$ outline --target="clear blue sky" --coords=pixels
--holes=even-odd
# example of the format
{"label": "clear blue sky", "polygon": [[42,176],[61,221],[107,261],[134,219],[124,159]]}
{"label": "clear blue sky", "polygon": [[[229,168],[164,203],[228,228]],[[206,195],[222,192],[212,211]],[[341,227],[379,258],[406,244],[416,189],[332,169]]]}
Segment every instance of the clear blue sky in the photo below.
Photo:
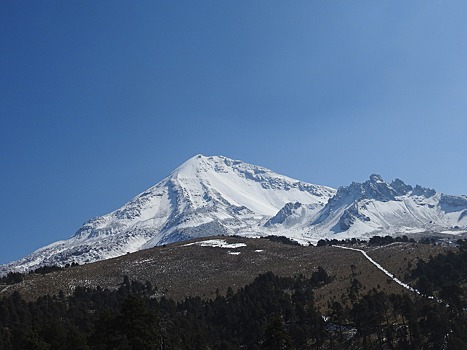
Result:
{"label": "clear blue sky", "polygon": [[1,1],[0,6],[0,196],[0,263],[17,259],[48,243],[71,236],[88,219],[112,211],[168,174],[193,154],[223,155],[263,166],[301,180],[335,187],[367,179],[371,173],[380,173],[387,181],[398,177],[413,185],[418,184],[451,194],[467,194],[467,1],[237,1]]}

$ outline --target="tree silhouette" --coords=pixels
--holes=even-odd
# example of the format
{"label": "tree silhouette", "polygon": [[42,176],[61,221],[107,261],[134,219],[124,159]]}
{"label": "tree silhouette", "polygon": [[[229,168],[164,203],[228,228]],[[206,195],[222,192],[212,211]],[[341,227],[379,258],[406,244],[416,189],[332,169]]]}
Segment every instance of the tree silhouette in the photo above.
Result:
{"label": "tree silhouette", "polygon": [[269,322],[265,329],[264,336],[264,341],[261,346],[261,349],[268,350],[275,350],[292,349],[292,342],[290,337],[283,325],[281,318],[275,315]]}

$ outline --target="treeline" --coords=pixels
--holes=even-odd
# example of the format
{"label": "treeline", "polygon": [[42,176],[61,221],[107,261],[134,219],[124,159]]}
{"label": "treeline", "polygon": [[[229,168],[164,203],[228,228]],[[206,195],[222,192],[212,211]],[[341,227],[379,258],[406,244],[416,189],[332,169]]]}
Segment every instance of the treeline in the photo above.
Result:
{"label": "treeline", "polygon": [[[63,267],[58,266],[56,265],[52,265],[42,266],[34,270],[29,271],[28,274],[42,274],[42,275],[62,270],[70,267],[79,266],[76,262],[71,264],[67,264]],[[25,274],[18,272],[9,272],[4,276],[0,277],[0,284],[10,285],[22,282],[25,278]]]}
{"label": "treeline", "polygon": [[284,236],[279,236],[269,235],[264,237],[264,238],[270,240],[270,241],[285,244],[297,246],[301,246],[299,245],[301,244],[296,241]]}
{"label": "treeline", "polygon": [[341,240],[335,239],[322,239],[317,242],[317,247],[322,246],[341,245],[354,245],[363,244],[367,242],[368,241],[358,239],[356,238],[352,238],[350,239],[345,239]]}
{"label": "treeline", "polygon": [[459,252],[454,252],[450,251],[445,254],[440,254],[435,257],[431,257],[427,262],[420,260],[417,264],[416,268],[412,271],[412,278],[417,279],[416,288],[422,293],[426,295],[436,295],[441,299],[447,302],[451,307],[456,309],[458,313],[462,313],[467,305],[467,295],[465,287],[467,283],[467,239],[460,240],[457,243],[459,247]]}
{"label": "treeline", "polygon": [[406,235],[396,237],[392,237],[392,236],[387,235],[382,237],[380,236],[375,236],[371,237],[369,241],[369,245],[381,246],[390,244],[396,242],[405,242],[416,243],[416,242],[413,238],[409,239]]}
{"label": "treeline", "polygon": [[0,298],[0,349],[12,350],[21,349],[184,349],[293,349],[467,349],[466,294],[467,272],[467,240],[458,240],[459,251],[439,255],[426,262],[420,261],[412,275],[418,289],[424,294],[438,296],[438,300],[412,294],[387,294],[375,289],[366,294],[361,283],[355,278],[340,300],[329,300],[327,314],[322,316],[315,304],[313,290],[332,281],[332,277],[322,268],[318,268],[311,276],[279,277],[270,272],[257,277],[254,282],[235,291],[230,287],[224,295],[217,292],[212,301],[191,296],[179,302],[163,297],[156,299],[157,289],[148,282],[144,283],[132,281],[126,276],[116,290],[77,287],[69,298],[62,293],[56,296],[44,296],[32,302],[25,301],[18,292]]}
{"label": "treeline", "polygon": [[380,246],[387,245],[396,242],[405,242],[416,243],[416,241],[412,238],[409,239],[408,237],[404,235],[399,237],[393,237],[388,235],[386,236],[375,236],[371,237],[368,241],[355,238],[339,240],[335,239],[322,239],[317,242],[317,246],[338,245],[355,245],[364,244],[368,243],[369,245]]}
{"label": "treeline", "polygon": [[310,276],[279,277],[270,272],[257,277],[254,282],[235,291],[230,287],[225,295],[217,294],[213,300],[205,300],[198,297],[189,297],[180,303],[164,297],[153,298],[157,290],[151,284],[131,281],[126,277],[117,290],[76,288],[72,296],[66,297],[61,293],[57,296],[44,296],[33,302],[26,302],[17,292],[0,300],[0,349],[14,350],[19,349],[196,349],[381,349],[467,349],[467,327],[464,314],[456,309],[426,298],[406,295],[387,295],[375,289],[364,295],[359,287],[353,291],[357,296],[345,304],[335,301],[329,305],[331,312],[324,318],[315,306],[313,290],[333,280],[324,269],[320,268]]}
{"label": "treeline", "polygon": [[330,338],[329,344],[334,343],[335,348],[340,349],[445,349],[458,350],[467,348],[467,327],[464,316],[458,313],[452,308],[429,299],[405,294],[394,294],[388,295],[380,291],[374,290],[351,303],[350,307],[344,306],[339,302],[334,302],[331,307],[331,316],[330,321],[335,323],[334,328],[334,338]]}
{"label": "treeline", "polygon": [[[191,349],[234,349],[242,345],[253,349],[277,343],[304,346],[307,341],[323,344],[323,321],[313,302],[313,289],[332,280],[323,268],[319,268],[308,279],[302,275],[293,278],[279,277],[271,273],[260,275],[253,283],[235,291],[229,288],[225,296],[219,294],[212,300],[203,300],[197,297],[190,297],[179,303],[163,297],[159,300],[153,297],[156,291],[151,284],[131,281],[126,277],[117,290],[76,288],[72,296],[66,297],[61,293],[57,296],[44,296],[33,302],[26,302],[18,292],[0,300],[0,349]],[[278,339],[277,327],[283,328],[287,324],[283,334]]]}

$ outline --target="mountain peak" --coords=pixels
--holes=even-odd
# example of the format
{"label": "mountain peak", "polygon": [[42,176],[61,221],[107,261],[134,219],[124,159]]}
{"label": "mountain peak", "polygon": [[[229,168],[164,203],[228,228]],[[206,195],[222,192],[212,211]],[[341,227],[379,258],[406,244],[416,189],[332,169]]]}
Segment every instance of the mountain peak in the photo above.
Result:
{"label": "mountain peak", "polygon": [[302,182],[274,172],[266,168],[221,156],[208,156],[196,154],[181,165],[163,180],[137,196],[115,211],[88,221],[69,239],[51,244],[14,263],[9,265],[23,271],[43,265],[63,265],[69,263],[85,263],[109,258],[167,243],[208,236],[242,234],[260,234],[267,229],[263,227],[265,222],[278,213],[289,202],[299,202],[303,210],[295,209],[297,215],[320,209],[335,193],[334,189]]}
{"label": "mountain peak", "polygon": [[198,173],[210,171],[210,170],[221,171],[222,168],[226,166],[230,166],[233,164],[238,164],[242,163],[241,161],[233,160],[224,156],[206,156],[201,154],[197,154],[189,159],[177,168],[173,173],[173,174],[189,176],[190,177]]}
{"label": "mountain peak", "polygon": [[381,176],[377,174],[374,174],[370,175],[370,182],[377,183],[384,183],[384,182]]}
{"label": "mountain peak", "polygon": [[70,238],[42,248],[24,258],[0,267],[0,275],[9,271],[26,271],[45,265],[62,265],[74,263],[84,263],[111,258],[154,246],[196,238],[220,235],[250,235],[257,236],[274,234],[288,236],[305,243],[338,233],[360,237],[381,232],[391,233],[438,230],[467,230],[467,196],[447,196],[419,186],[413,188],[398,179],[386,184],[380,175],[372,174],[367,181],[336,189],[302,182],[274,172],[266,168],[221,156],[208,156],[196,154],[177,168],[166,178],[137,196],[115,211],[88,221]]}

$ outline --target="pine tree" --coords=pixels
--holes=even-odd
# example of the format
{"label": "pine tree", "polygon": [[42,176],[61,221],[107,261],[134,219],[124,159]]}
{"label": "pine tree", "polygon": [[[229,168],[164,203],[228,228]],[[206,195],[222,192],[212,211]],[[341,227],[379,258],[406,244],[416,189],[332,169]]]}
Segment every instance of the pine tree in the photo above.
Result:
{"label": "pine tree", "polygon": [[292,349],[292,342],[290,336],[284,328],[282,321],[280,317],[276,316],[269,322],[265,330],[264,335],[264,341],[262,344],[261,349],[268,350],[275,350]]}

